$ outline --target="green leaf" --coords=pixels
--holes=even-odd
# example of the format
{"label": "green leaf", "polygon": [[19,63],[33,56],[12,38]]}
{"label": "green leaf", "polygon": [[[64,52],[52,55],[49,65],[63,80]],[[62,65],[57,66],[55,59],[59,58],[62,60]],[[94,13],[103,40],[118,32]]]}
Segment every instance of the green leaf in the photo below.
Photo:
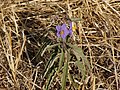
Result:
{"label": "green leaf", "polygon": [[85,66],[86,64],[88,68],[90,71],[90,64],[86,57],[85,56],[81,48],[76,45],[74,45],[67,43],[67,45],[69,45],[73,50],[74,55],[76,56],[77,60],[81,60],[80,59],[81,56],[82,60],[85,64]]}
{"label": "green leaf", "polygon": [[[66,54],[66,60],[64,66],[62,77],[61,83],[62,81],[62,90],[65,90],[66,84],[68,73],[68,61],[70,60],[70,56],[69,52],[66,51],[65,56]],[[68,49],[68,51],[69,51],[69,50]]]}
{"label": "green leaf", "polygon": [[41,54],[42,57],[43,55],[47,49],[50,49],[61,44],[58,44],[60,43],[52,45],[47,45],[47,47],[45,47],[45,48]]}
{"label": "green leaf", "polygon": [[81,18],[71,18],[71,21],[81,21]]}
{"label": "green leaf", "polygon": [[53,69],[49,76],[46,86],[46,90],[49,90],[49,87],[51,83],[54,79],[55,77],[55,71],[56,73],[55,69]]}
{"label": "green leaf", "polygon": [[33,57],[31,61],[33,61],[35,59],[39,58],[39,57],[43,51],[45,49],[43,48],[47,48],[45,47],[49,45],[52,43],[50,40],[48,40],[45,42],[44,43],[39,49],[35,56]]}
{"label": "green leaf", "polygon": [[80,58],[81,57],[85,64],[86,65],[87,65],[90,70],[90,65],[87,59],[83,53],[82,49],[77,46],[76,45],[73,49],[75,54],[76,54],[77,59],[79,60]]}
{"label": "green leaf", "polygon": [[58,71],[61,69],[64,59],[64,53],[63,48],[61,54],[60,58]]}
{"label": "green leaf", "polygon": [[62,78],[62,90],[65,90],[66,83],[68,70],[68,63],[67,61],[64,65],[63,73]]}
{"label": "green leaf", "polygon": [[[87,66],[89,71],[88,72],[90,71],[90,65],[82,50],[81,48],[76,45],[73,45],[68,43],[68,44],[72,49],[74,55],[76,56],[77,60],[75,63],[76,65],[79,69],[82,75],[82,79],[85,79],[86,73],[86,66]],[[80,61],[80,56],[82,59],[82,61]]]}
{"label": "green leaf", "polygon": [[82,75],[82,79],[85,79],[86,72],[85,67],[82,62],[80,62],[79,60],[75,62],[75,64],[81,72]]}
{"label": "green leaf", "polygon": [[45,77],[51,69],[54,64],[55,61],[58,60],[58,59],[60,55],[58,54],[59,55],[54,55],[54,53],[48,62],[45,68],[45,71],[43,77]]}

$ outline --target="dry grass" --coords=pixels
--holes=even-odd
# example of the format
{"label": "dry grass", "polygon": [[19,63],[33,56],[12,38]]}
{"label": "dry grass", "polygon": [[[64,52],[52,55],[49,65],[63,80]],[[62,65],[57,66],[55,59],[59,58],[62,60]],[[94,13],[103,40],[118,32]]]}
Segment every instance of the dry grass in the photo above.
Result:
{"label": "dry grass", "polygon": [[[70,18],[80,18],[80,20],[72,22],[78,27],[74,32],[74,36],[73,40],[83,49],[84,53],[90,62],[92,69],[91,76],[87,77],[86,81],[82,82],[76,79],[76,81],[79,85],[80,90],[120,90],[120,1],[118,0],[65,0],[67,1],[61,0],[21,0],[2,0],[0,3],[0,58],[0,90],[17,90],[15,89],[24,90],[42,90],[46,80],[42,78],[44,70],[47,60],[50,56],[48,52],[44,57],[39,56],[42,51],[48,44],[57,42],[55,34],[50,32],[50,30],[55,30],[55,27],[60,20],[67,21],[69,15]],[[57,84],[57,80],[53,84],[53,90],[55,90]],[[66,88],[70,89],[70,84]],[[75,76],[75,72],[73,71],[73,72]]]}

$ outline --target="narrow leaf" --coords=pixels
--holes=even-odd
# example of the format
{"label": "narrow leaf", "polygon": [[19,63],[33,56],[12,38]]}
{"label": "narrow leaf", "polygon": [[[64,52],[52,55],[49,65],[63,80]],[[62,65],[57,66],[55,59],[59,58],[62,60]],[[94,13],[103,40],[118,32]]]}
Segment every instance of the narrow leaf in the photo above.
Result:
{"label": "narrow leaf", "polygon": [[63,73],[62,78],[62,90],[65,90],[66,83],[67,77],[68,67],[68,63],[67,61],[64,65]]}
{"label": "narrow leaf", "polygon": [[81,21],[81,18],[71,18],[72,21]]}
{"label": "narrow leaf", "polygon": [[59,44],[56,44],[52,45],[47,45],[47,47],[45,47],[45,48],[41,54],[42,57],[43,55],[47,49],[50,49],[56,46],[61,45]]}
{"label": "narrow leaf", "polygon": [[57,59],[58,61],[59,55],[60,54],[56,55],[48,61],[47,66],[46,64],[45,71],[43,77],[45,77],[51,69],[54,64],[54,63]]}
{"label": "narrow leaf", "polygon": [[83,63],[78,60],[78,61],[75,62],[75,64],[78,68],[80,71],[82,75],[82,78],[85,79],[86,71],[84,66]]}
{"label": "narrow leaf", "polygon": [[64,53],[63,48],[62,50],[59,63],[59,67],[58,72],[61,68],[64,60]]}
{"label": "narrow leaf", "polygon": [[90,71],[90,64],[86,57],[85,56],[81,48],[76,45],[73,45],[68,43],[69,46],[73,49],[73,53],[74,53],[78,61],[80,58],[80,56],[85,64],[85,66],[86,64]]}
{"label": "narrow leaf", "polygon": [[[62,90],[65,90],[66,84],[68,73],[68,61],[70,60],[70,56],[69,52],[67,52],[65,53],[66,57],[66,60],[64,66],[62,77],[62,81],[61,79],[62,85]],[[68,51],[69,51],[69,50],[68,49]],[[66,54],[67,54],[67,55],[66,56]]]}
{"label": "narrow leaf", "polygon": [[53,69],[49,76],[48,81],[46,85],[46,90],[49,90],[49,87],[52,81],[54,80],[55,74],[56,71]]}

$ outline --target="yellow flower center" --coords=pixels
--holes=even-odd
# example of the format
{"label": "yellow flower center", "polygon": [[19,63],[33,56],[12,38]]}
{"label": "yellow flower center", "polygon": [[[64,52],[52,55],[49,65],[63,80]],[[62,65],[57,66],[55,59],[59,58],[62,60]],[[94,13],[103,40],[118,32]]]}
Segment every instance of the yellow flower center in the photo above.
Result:
{"label": "yellow flower center", "polygon": [[64,30],[61,30],[60,33],[60,35],[63,35],[64,34]]}

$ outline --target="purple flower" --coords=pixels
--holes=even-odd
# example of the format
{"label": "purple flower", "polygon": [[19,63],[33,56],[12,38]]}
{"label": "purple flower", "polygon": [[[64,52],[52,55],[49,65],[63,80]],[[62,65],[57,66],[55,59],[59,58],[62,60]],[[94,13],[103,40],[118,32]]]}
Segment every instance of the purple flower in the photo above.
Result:
{"label": "purple flower", "polygon": [[67,28],[66,24],[61,25],[63,26],[58,26],[60,25],[56,26],[57,31],[57,35],[58,37],[62,37],[64,40],[68,34],[69,36],[69,30]]}
{"label": "purple flower", "polygon": [[66,25],[67,24],[63,24],[61,27],[60,25],[56,26],[57,34],[58,37],[62,37],[62,39],[65,39],[67,35],[72,35],[72,23],[70,23],[70,27],[68,31],[68,29]]}

